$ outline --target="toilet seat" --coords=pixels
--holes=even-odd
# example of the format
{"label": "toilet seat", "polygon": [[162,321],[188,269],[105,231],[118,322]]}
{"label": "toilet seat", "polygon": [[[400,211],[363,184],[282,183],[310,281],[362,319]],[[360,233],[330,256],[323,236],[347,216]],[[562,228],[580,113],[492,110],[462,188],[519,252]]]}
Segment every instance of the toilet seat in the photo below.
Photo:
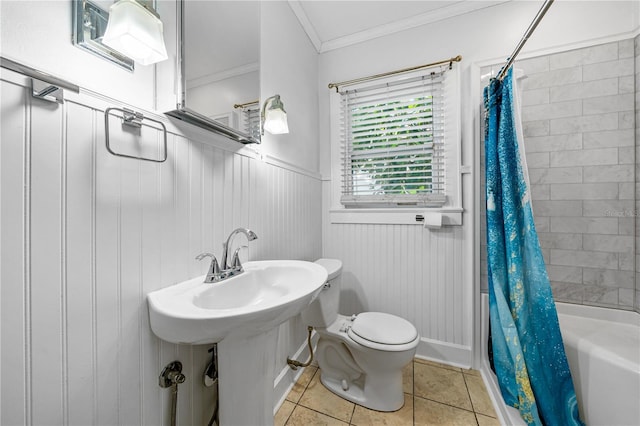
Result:
{"label": "toilet seat", "polygon": [[357,343],[368,348],[386,351],[403,351],[415,346],[415,341],[419,338],[416,328],[408,321],[402,318],[389,314],[378,312],[365,312],[356,316],[347,332],[348,336]]}

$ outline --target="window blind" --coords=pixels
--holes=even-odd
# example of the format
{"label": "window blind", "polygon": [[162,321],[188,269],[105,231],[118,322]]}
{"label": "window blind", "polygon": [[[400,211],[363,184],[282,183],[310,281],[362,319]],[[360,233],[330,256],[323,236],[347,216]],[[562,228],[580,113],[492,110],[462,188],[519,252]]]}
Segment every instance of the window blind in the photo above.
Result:
{"label": "window blind", "polygon": [[257,140],[260,140],[260,109],[259,105],[254,105],[243,108],[242,115],[244,131]]}
{"label": "window blind", "polygon": [[342,204],[349,206],[403,205],[432,206],[442,205],[446,202],[445,185],[445,109],[446,98],[444,82],[447,68],[395,81],[376,82],[341,92],[341,110],[340,119],[342,171]]}

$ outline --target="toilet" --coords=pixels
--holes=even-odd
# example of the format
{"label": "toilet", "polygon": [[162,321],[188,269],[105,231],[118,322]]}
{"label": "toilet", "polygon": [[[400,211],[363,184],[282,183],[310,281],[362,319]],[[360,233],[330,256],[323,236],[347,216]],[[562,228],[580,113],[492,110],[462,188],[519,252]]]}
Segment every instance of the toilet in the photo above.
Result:
{"label": "toilet", "polygon": [[396,411],[404,405],[402,370],[414,357],[420,337],[415,327],[407,320],[390,314],[378,312],[365,312],[350,316],[338,315],[341,281],[342,261],[333,259],[320,259],[315,262],[327,269],[328,279],[323,289],[311,305],[301,313],[305,325],[312,326],[319,335],[316,353],[322,384],[338,396],[368,408],[380,411]]}

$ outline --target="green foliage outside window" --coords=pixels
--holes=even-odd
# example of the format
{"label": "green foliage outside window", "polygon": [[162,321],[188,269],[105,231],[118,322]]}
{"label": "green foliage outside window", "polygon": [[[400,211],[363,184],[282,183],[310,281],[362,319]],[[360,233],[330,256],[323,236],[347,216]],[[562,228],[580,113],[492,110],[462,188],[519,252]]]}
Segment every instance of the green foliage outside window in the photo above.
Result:
{"label": "green foliage outside window", "polygon": [[433,124],[432,95],[410,99],[405,99],[376,104],[353,107],[350,112],[351,132],[351,170],[355,194],[417,194],[431,191]]}

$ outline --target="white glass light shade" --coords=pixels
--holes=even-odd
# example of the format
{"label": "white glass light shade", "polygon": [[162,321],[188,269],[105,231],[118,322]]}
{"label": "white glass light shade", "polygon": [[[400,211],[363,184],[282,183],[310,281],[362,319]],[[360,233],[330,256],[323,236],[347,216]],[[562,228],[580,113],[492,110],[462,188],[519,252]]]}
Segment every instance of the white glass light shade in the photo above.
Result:
{"label": "white glass light shade", "polygon": [[289,133],[287,118],[287,113],[282,109],[279,108],[275,109],[270,109],[266,111],[265,115],[264,130],[265,130],[272,134],[284,134]]}
{"label": "white glass light shade", "polygon": [[150,11],[134,0],[120,0],[110,7],[109,18],[106,31],[102,41],[106,45],[139,63],[143,65],[148,65],[168,59],[163,37],[163,25],[161,20]]}

